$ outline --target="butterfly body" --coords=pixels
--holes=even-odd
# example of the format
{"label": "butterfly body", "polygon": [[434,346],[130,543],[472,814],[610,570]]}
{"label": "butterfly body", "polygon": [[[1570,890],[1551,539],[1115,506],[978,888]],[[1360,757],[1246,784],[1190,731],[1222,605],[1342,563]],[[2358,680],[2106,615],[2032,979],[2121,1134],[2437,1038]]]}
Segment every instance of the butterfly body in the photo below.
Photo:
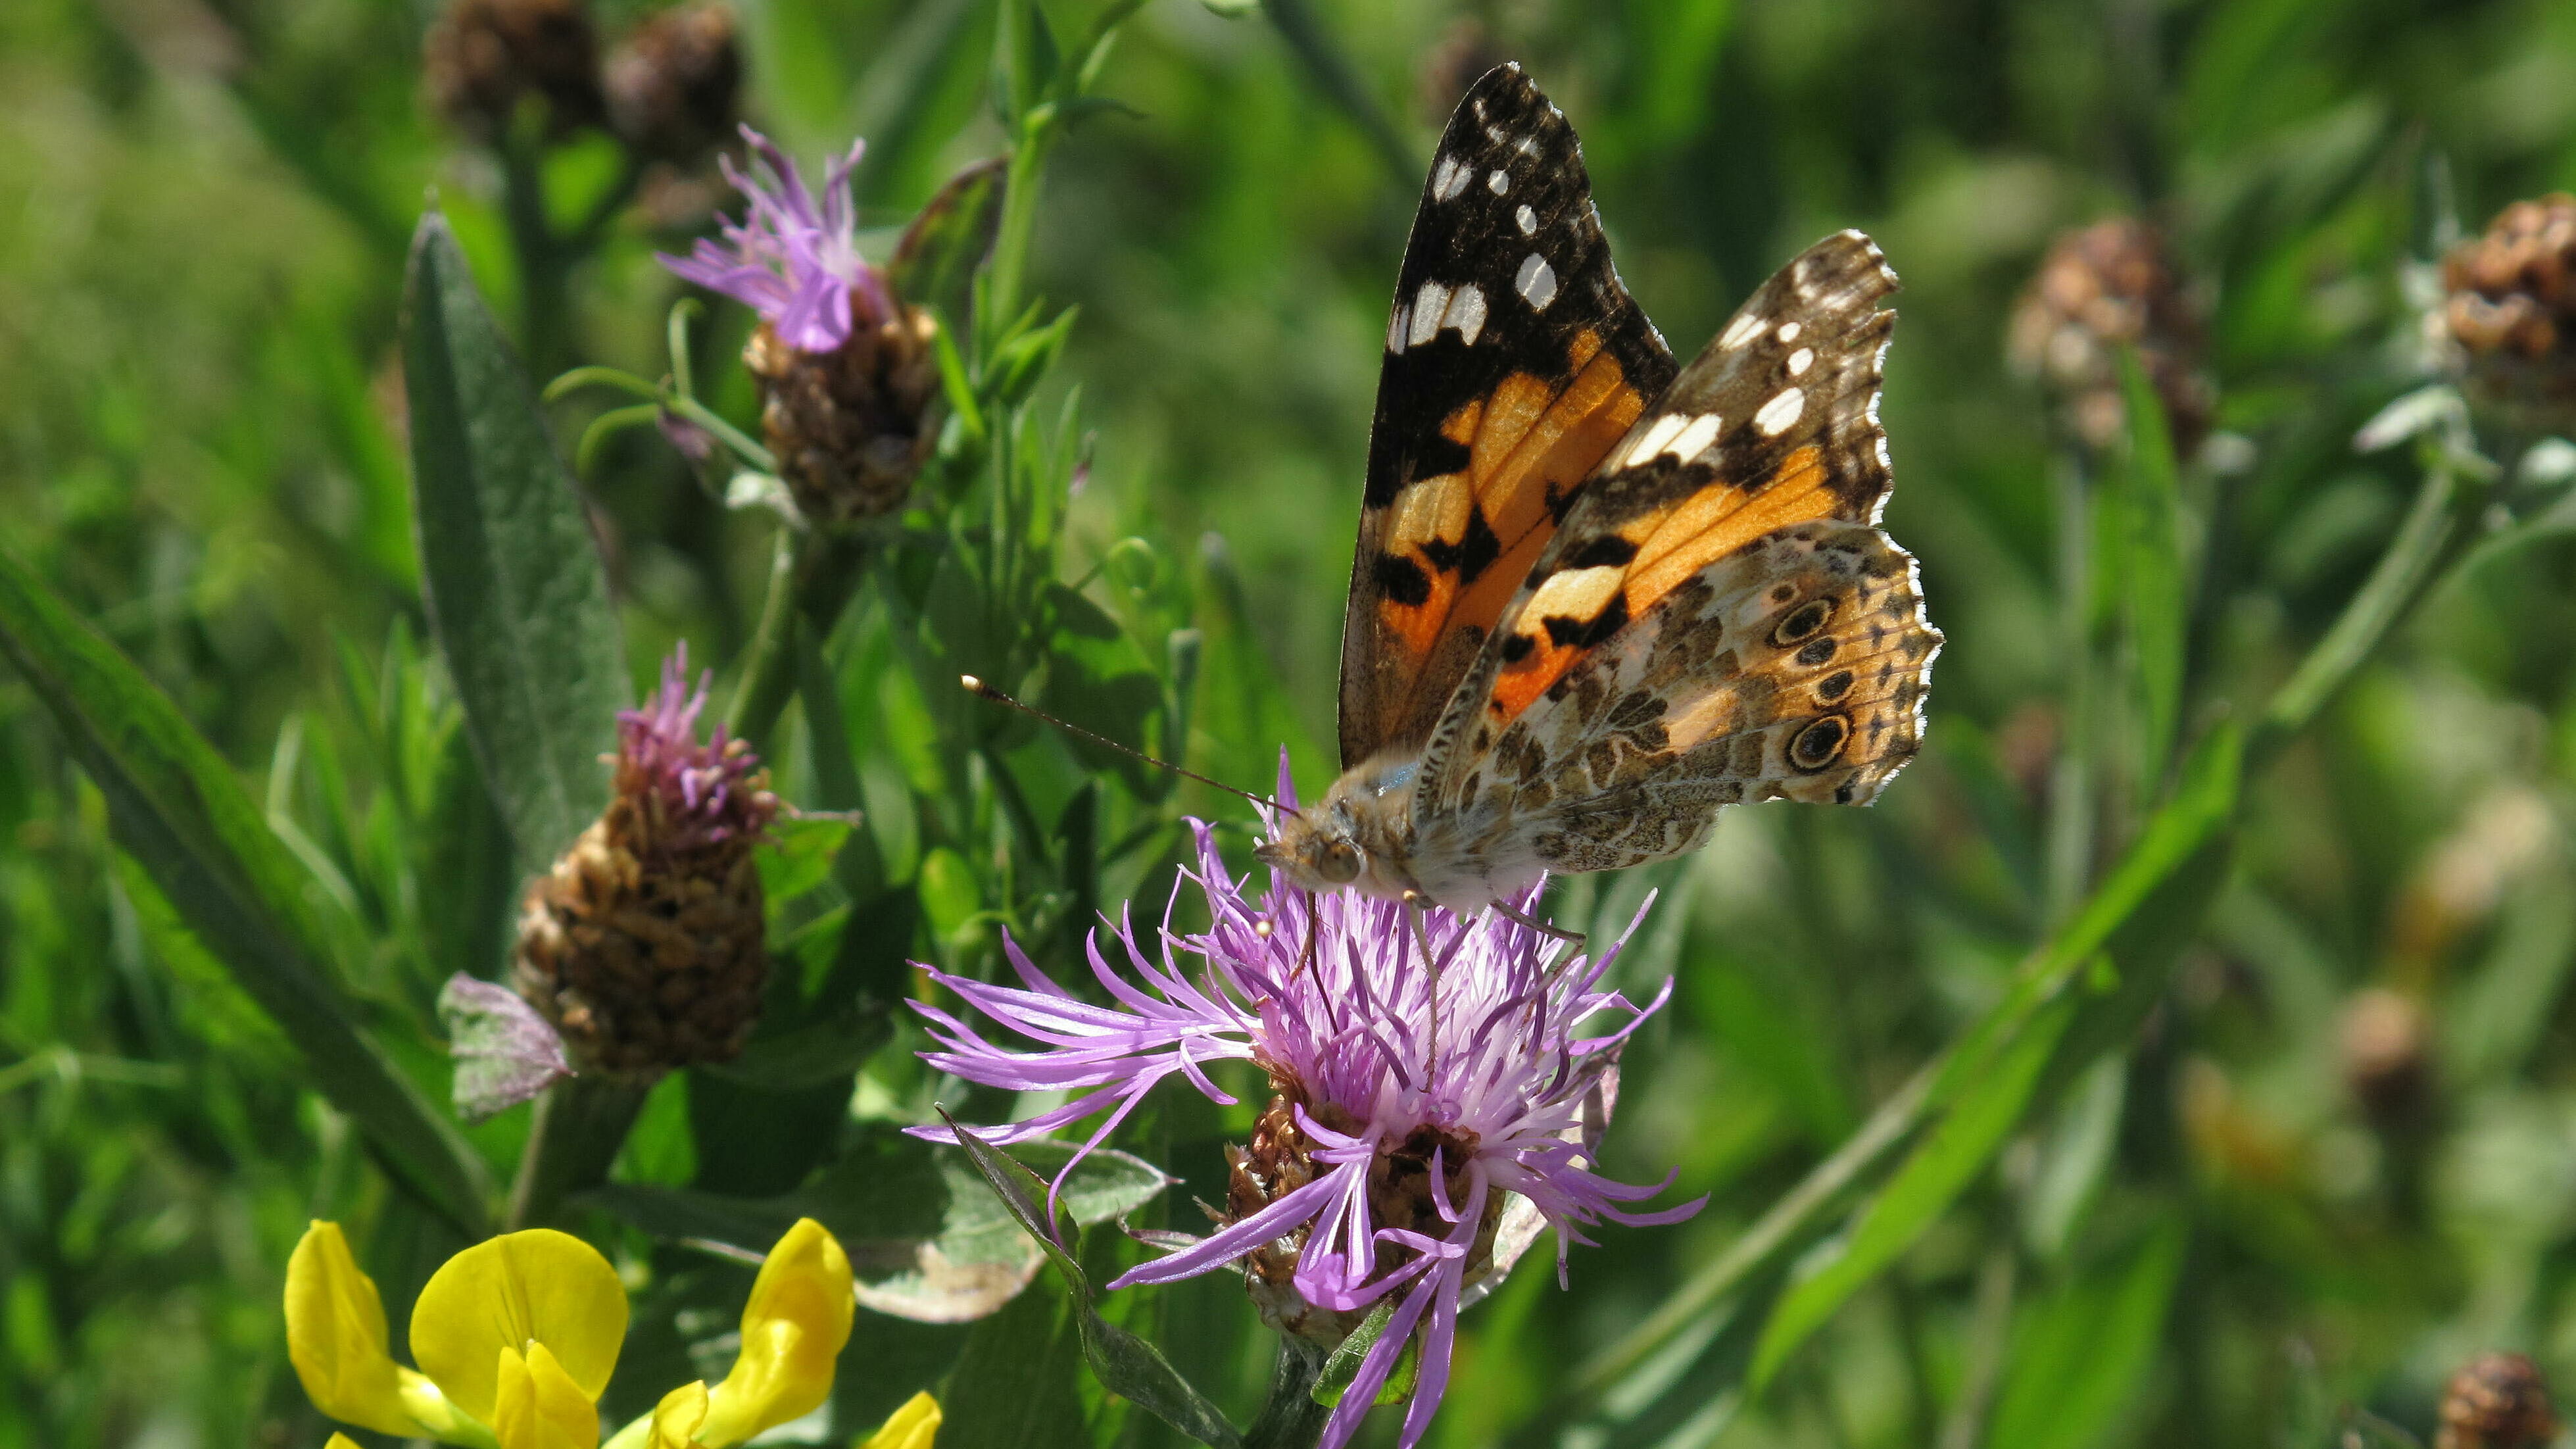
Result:
{"label": "butterfly body", "polygon": [[1923,616],[1914,560],[1875,527],[1893,479],[1877,412],[1882,360],[1895,315],[1875,305],[1898,285],[1875,245],[1857,231],[1827,237],[1774,274],[1688,367],[1679,367],[1612,269],[1571,128],[1515,65],[1481,78],[1453,115],[1426,186],[1392,307],[1345,633],[1341,709],[1342,776],[1316,805],[1283,815],[1260,855],[1311,888],[1350,887],[1469,910],[1514,894],[1544,873],[1617,868],[1697,848],[1724,806],[1774,798],[1866,804],[1916,751],[1938,634]]}

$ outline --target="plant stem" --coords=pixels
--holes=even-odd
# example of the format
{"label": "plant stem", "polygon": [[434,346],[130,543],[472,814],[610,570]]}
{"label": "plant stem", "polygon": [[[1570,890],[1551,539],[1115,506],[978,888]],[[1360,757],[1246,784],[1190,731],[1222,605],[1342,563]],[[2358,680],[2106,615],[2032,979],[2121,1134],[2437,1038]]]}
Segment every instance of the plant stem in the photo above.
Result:
{"label": "plant stem", "polygon": [[1326,1355],[1317,1345],[1283,1334],[1275,1361],[1271,1390],[1244,1439],[1244,1449],[1311,1449],[1319,1440],[1331,1411],[1314,1400],[1312,1391],[1321,1374]]}
{"label": "plant stem", "polygon": [[755,751],[766,753],[768,736],[795,687],[796,634],[795,580],[803,547],[794,531],[782,526],[776,538],[770,575],[761,615],[726,722],[729,733],[750,743]]}
{"label": "plant stem", "polygon": [[2248,744],[2247,771],[2255,772],[2312,723],[2314,719],[2465,551],[2474,536],[2463,515],[2480,493],[2462,489],[2454,464],[2438,455],[2429,463],[2408,517],[2370,577],[2267,707]]}
{"label": "plant stem", "polygon": [[512,1192],[506,1224],[511,1231],[555,1222],[566,1197],[604,1181],[650,1089],[587,1074],[558,1081],[536,1102],[530,1136]]}

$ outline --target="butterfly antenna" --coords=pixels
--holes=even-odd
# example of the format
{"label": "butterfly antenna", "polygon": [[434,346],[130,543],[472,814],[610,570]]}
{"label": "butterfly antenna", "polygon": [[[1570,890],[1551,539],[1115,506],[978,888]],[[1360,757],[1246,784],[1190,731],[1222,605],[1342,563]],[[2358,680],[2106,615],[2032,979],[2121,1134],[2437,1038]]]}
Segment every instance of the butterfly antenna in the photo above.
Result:
{"label": "butterfly antenna", "polygon": [[1242,798],[1264,809],[1276,809],[1275,802],[1202,775],[1041,711],[999,691],[973,675],[960,675],[961,686],[970,694],[1014,709],[1101,746],[1135,758],[1156,768]]}

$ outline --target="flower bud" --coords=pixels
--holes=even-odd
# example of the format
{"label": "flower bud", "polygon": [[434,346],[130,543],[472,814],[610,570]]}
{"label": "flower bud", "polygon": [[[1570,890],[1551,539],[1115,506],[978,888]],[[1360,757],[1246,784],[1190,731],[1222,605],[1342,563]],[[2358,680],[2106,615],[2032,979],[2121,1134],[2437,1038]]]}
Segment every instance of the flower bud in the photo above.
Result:
{"label": "flower bud", "polygon": [[456,129],[479,142],[491,143],[508,133],[522,104],[532,98],[545,104],[547,133],[558,137],[605,118],[597,40],[585,0],[454,0],[428,32],[424,44],[425,83],[435,109]]}
{"label": "flower bud", "polygon": [[2054,397],[2070,432],[2091,449],[2107,448],[2127,427],[2120,364],[2121,349],[2133,348],[2164,409],[2177,457],[2191,458],[2208,430],[2213,399],[2198,369],[2202,347],[2201,325],[2170,262],[2162,236],[2152,227],[2133,218],[2114,218],[2063,234],[2052,244],[2011,319],[2007,352],[2016,370],[2040,382]]}
{"label": "flower bud", "polygon": [[580,1068],[643,1081],[671,1068],[733,1058],[757,1021],[767,969],[762,892],[752,853],[778,810],[766,774],[743,741],[727,739],[721,726],[707,744],[698,743],[694,725],[707,700],[703,681],[693,696],[684,685],[685,650],[666,663],[661,690],[647,709],[622,713],[613,800],[601,816],[530,890],[522,912],[515,975],[522,994],[558,1028]]}
{"label": "flower bud", "polygon": [[614,130],[637,154],[683,166],[700,160],[733,134],[742,69],[733,10],[720,2],[667,9],[647,19],[611,56],[605,71],[606,106]]}
{"label": "flower bud", "polygon": [[2441,275],[2448,294],[2439,320],[2465,366],[2469,386],[2481,401],[2542,425],[2561,424],[2576,405],[2576,253],[2576,198],[2564,192],[2512,204],[2497,216],[2483,236],[2454,248],[2444,261]]}
{"label": "flower bud", "polygon": [[2530,1358],[2518,1353],[2486,1352],[2455,1372],[2444,1390],[2435,1449],[2538,1449],[2555,1438],[2557,1427],[2543,1375]]}
{"label": "flower bud", "polygon": [[2344,1006],[2338,1033],[2343,1080],[2352,1098],[2373,1125],[2394,1131],[2423,1122],[2432,1103],[2433,1083],[2428,1024],[2423,1008],[2410,996],[2376,986],[2355,993]]}
{"label": "flower bud", "polygon": [[929,416],[941,390],[933,344],[937,326],[928,312],[896,301],[889,316],[873,317],[861,312],[848,340],[830,353],[805,353],[790,347],[766,324],[755,330],[743,358],[762,389],[764,439],[802,513],[818,526],[839,528],[900,508],[937,441]]}

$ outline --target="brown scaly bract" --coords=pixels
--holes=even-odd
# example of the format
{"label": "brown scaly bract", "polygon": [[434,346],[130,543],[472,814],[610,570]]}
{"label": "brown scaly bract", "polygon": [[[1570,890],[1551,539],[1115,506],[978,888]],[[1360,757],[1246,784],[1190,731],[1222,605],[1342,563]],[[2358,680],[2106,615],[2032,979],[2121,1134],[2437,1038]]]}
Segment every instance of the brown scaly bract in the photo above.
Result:
{"label": "brown scaly bract", "polygon": [[2500,213],[2483,236],[2454,249],[2443,263],[2443,279],[2449,293],[2439,319],[2464,360],[2470,385],[2484,403],[2525,414],[2539,426],[2561,425],[2576,403],[2576,275],[2576,196],[2557,193],[2535,200],[2518,201]]}
{"label": "brown scaly bract", "polygon": [[614,797],[606,811],[529,891],[522,913],[515,974],[521,993],[560,1030],[579,1069],[644,1081],[672,1068],[733,1058],[757,1021],[767,972],[762,891],[752,854],[779,809],[766,774],[743,741],[726,739],[721,726],[708,744],[697,743],[694,724],[707,699],[703,682],[693,696],[684,687],[684,655],[674,655],[650,709],[622,713]]}
{"label": "brown scaly bract", "polygon": [[597,37],[584,0],[455,0],[424,37],[424,78],[434,108],[452,125],[475,140],[490,143],[507,134],[523,101],[533,96],[545,103],[547,130],[557,137],[604,119]]}
{"label": "brown scaly bract", "polygon": [[798,507],[809,520],[826,528],[854,524],[899,508],[937,441],[931,408],[940,395],[940,380],[933,345],[937,326],[928,312],[896,301],[893,316],[863,316],[847,342],[832,353],[804,353],[785,345],[769,325],[761,325],[745,348],[744,363],[762,387],[764,438]]}
{"label": "brown scaly bract", "polygon": [[2211,423],[2211,391],[2198,370],[2204,343],[2200,324],[2159,231],[2135,218],[2115,217],[2063,234],[2052,244],[2012,317],[2008,349],[2016,370],[2041,382],[2058,399],[2067,426],[2087,447],[2105,448],[2127,427],[2118,357],[2123,347],[2133,348],[2166,413],[2176,455],[2189,459]]}
{"label": "brown scaly bract", "polygon": [[734,14],[728,5],[713,3],[663,10],[642,23],[610,59],[605,72],[606,106],[616,133],[639,154],[683,165],[698,161],[731,137],[737,124],[737,97],[743,75]]}

